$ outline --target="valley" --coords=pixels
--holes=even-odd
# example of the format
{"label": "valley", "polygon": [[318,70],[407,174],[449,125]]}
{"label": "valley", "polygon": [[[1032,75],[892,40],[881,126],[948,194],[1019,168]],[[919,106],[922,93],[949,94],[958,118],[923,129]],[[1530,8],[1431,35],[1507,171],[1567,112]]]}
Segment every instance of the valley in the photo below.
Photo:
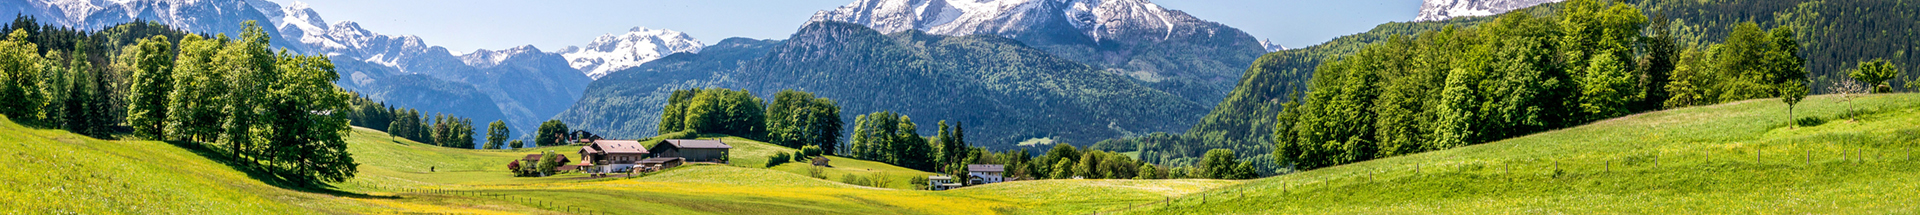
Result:
{"label": "valley", "polygon": [[[696,3],[558,2],[452,5],[280,0],[0,0],[0,14],[16,14],[0,31],[0,167],[0,214],[1504,214],[1531,213],[1616,214],[1911,214],[1920,206],[1920,54],[1920,7],[1905,1],[1437,0],[1396,4],[1410,14],[1356,14],[1393,21],[1364,23],[1374,28],[1303,47],[1255,36],[1276,36],[1275,26],[1355,17],[1279,13],[1230,3],[1133,0],[857,0],[824,8],[813,2],[769,2],[721,7]],[[370,17],[368,7],[433,6]],[[1303,7],[1351,7],[1359,2],[1297,3]],[[424,21],[444,26],[395,28],[385,24]],[[566,41],[500,41],[566,34]]]}

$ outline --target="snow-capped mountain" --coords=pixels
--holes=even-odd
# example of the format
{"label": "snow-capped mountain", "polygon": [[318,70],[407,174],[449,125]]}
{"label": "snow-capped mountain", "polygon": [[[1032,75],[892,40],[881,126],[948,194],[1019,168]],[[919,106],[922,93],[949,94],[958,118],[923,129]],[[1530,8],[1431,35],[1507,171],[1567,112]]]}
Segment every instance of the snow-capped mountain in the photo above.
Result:
{"label": "snow-capped mountain", "polygon": [[[104,27],[137,21],[151,21],[190,31],[210,34],[223,33],[234,35],[242,30],[241,22],[251,20],[260,20],[259,24],[266,27],[268,35],[281,35],[272,25],[268,11],[279,12],[278,10],[258,10],[263,7],[280,8],[277,4],[261,0],[0,0],[0,14],[33,16],[41,24],[65,26],[88,30],[96,30]],[[296,52],[308,51],[295,40],[276,37],[270,42],[274,48],[286,48]]]}
{"label": "snow-capped mountain", "polygon": [[481,50],[464,56],[455,56],[444,47],[434,46],[417,36],[380,34],[347,20],[329,25],[319,13],[299,1],[283,5],[265,0],[0,0],[0,15],[14,14],[32,16],[40,23],[92,30],[135,21],[153,21],[192,32],[238,34],[244,21],[257,21],[272,38],[272,46],[303,54],[324,54],[331,58],[342,78],[335,83],[344,89],[354,91],[387,104],[418,109],[424,112],[452,114],[480,121],[506,120],[524,134],[530,134],[534,125],[563,111],[582,94],[589,79],[580,71],[569,66],[566,59],[555,53],[542,52],[530,46],[494,51]]}
{"label": "snow-capped mountain", "polygon": [[857,0],[850,4],[816,13],[809,22],[844,22],[862,25],[887,34],[913,30],[932,34],[953,36],[990,35],[1017,40],[1027,45],[1116,74],[1124,74],[1159,90],[1172,92],[1201,104],[1218,104],[1256,57],[1267,52],[1266,47],[1250,35],[1226,25],[1199,19],[1179,10],[1171,10],[1145,0]]}
{"label": "snow-capped mountain", "polygon": [[649,29],[642,27],[636,27],[623,34],[618,35],[610,34],[602,35],[584,47],[572,46],[554,52],[563,55],[572,67],[586,73],[589,77],[597,79],[615,71],[629,68],[676,53],[697,53],[704,45],[698,40],[681,32],[663,29]]}
{"label": "snow-capped mountain", "polygon": [[1089,38],[1099,40],[1124,35],[1147,33],[1154,39],[1168,39],[1175,34],[1176,29],[1193,25],[1197,22],[1204,22],[1181,12],[1166,9],[1144,0],[989,0],[985,1],[911,0],[859,0],[854,3],[831,10],[817,12],[810,21],[838,21],[865,25],[886,34],[908,30],[921,30],[932,34],[955,35],[989,34],[1018,39],[1023,31],[1046,30],[1050,27],[1068,27]]}
{"label": "snow-capped mountain", "polygon": [[1264,47],[1267,52],[1276,52],[1281,51],[1289,49],[1282,45],[1273,43],[1268,39],[1261,41],[1261,46]]}
{"label": "snow-capped mountain", "polygon": [[1433,21],[1449,19],[1455,17],[1486,16],[1498,14],[1513,10],[1546,3],[1559,2],[1564,0],[1425,0],[1420,13],[1414,21]]}

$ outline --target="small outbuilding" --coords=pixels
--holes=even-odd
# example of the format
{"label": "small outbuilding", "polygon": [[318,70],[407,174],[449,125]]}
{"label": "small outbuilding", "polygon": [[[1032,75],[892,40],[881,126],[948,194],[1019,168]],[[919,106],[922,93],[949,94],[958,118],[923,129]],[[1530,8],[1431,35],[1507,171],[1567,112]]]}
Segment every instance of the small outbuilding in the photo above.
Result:
{"label": "small outbuilding", "polygon": [[648,151],[652,152],[655,157],[663,158],[668,157],[678,157],[683,158],[687,162],[703,162],[726,163],[729,155],[729,151],[732,147],[718,140],[669,139],[653,146]]}
{"label": "small outbuilding", "polygon": [[685,159],[678,157],[659,157],[657,158],[651,158],[642,160],[637,162],[635,168],[640,168],[640,170],[649,172],[662,170],[679,166],[684,164]]}
{"label": "small outbuilding", "polygon": [[953,182],[953,177],[947,176],[941,176],[938,175],[934,176],[928,176],[928,189],[936,191],[947,190],[957,188],[964,186],[963,184]]}

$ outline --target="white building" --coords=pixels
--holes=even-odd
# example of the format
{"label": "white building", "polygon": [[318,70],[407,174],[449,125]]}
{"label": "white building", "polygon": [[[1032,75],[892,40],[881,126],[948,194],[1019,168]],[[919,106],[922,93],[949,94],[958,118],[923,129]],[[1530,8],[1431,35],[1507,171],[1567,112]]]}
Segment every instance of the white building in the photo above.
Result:
{"label": "white building", "polygon": [[1005,169],[1004,165],[986,164],[967,164],[968,175],[971,179],[972,184],[984,184],[1004,182],[1005,181],[1004,176]]}

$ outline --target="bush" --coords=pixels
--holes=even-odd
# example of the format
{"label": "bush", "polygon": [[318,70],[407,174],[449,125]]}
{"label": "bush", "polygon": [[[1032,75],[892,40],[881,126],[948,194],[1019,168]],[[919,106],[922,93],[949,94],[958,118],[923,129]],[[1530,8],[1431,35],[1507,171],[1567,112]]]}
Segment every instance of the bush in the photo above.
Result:
{"label": "bush", "polygon": [[768,161],[765,166],[771,168],[782,164],[787,163],[793,160],[792,156],[790,154],[782,152],[783,153],[777,153],[771,157]]}
{"label": "bush", "polygon": [[848,173],[842,177],[841,182],[854,185],[873,187],[883,187],[891,182],[888,178],[878,174],[869,176],[864,176]]}
{"label": "bush", "polygon": [[808,145],[801,148],[800,153],[805,156],[801,157],[814,157],[823,155],[823,150],[819,146],[815,145]]}

